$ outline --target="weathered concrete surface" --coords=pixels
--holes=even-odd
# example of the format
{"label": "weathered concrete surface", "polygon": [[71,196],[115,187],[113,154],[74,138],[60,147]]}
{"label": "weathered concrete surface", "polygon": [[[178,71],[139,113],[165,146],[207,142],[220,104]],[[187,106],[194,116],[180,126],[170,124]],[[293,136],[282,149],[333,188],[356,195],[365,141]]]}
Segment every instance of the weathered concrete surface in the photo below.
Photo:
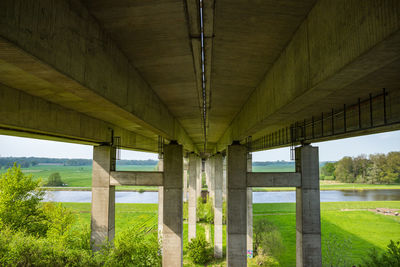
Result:
{"label": "weathered concrete surface", "polygon": [[[163,225],[163,186],[159,186],[158,189],[158,237],[159,241],[162,241]],[[163,172],[164,169],[163,164],[164,161],[163,158],[159,158],[159,160],[157,166],[157,170],[161,172]]]}
{"label": "weathered concrete surface", "polygon": [[247,261],[246,253],[247,245],[247,187],[246,183],[247,163],[247,150],[246,146],[233,144],[233,145],[228,146],[227,155],[227,234],[227,266],[247,266]]}
{"label": "weathered concrete surface", "polygon": [[163,223],[162,248],[163,252],[162,263],[163,266],[182,266],[183,254],[182,248],[183,240],[182,238],[183,234],[183,216],[182,218],[183,206],[182,190],[183,184],[183,153],[182,146],[177,144],[170,144],[164,146],[164,175],[163,198]]}
{"label": "weathered concrete surface", "polygon": [[186,202],[187,202],[188,198],[188,163],[188,158],[186,157],[184,157],[183,164],[184,165],[183,170],[183,201]]}
{"label": "weathered concrete surface", "polygon": [[91,240],[93,243],[93,250],[98,250],[104,241],[113,241],[115,233],[115,187],[110,185],[110,172],[113,166],[112,161],[116,157],[111,154],[116,152],[109,146],[99,146],[97,147],[93,147],[93,158],[92,181],[92,197],[91,227]]}
{"label": "weathered concrete surface", "polygon": [[[254,140],[260,136],[280,127],[287,126],[292,122],[313,116],[320,115],[322,111],[328,112],[333,108],[342,108],[344,104],[355,104],[358,98],[367,98],[369,93],[375,94],[380,93],[383,87],[399,90],[400,79],[398,74],[400,54],[400,1],[352,1],[340,0],[336,1],[320,0],[314,6],[280,55],[271,66],[264,77],[250,96],[223,136],[219,139],[218,150],[224,149],[233,140],[241,140],[250,135]],[[241,47],[235,43],[235,47]],[[346,20],[346,24],[341,23]]]}
{"label": "weathered concrete surface", "polygon": [[214,178],[215,182],[214,183],[215,187],[214,192],[214,257],[218,258],[222,258],[223,254],[223,197],[222,193],[223,175],[223,158],[221,153],[219,153],[214,156]]}
{"label": "weathered concrete surface", "polygon": [[291,172],[286,173],[282,172],[278,173],[272,172],[256,172],[252,173],[247,173],[247,186],[252,187],[301,187],[301,173],[289,173]]}
{"label": "weathered concrete surface", "polygon": [[296,188],[296,267],[317,267],[322,265],[321,246],[321,230],[320,207],[319,171],[319,164],[318,147],[313,147],[309,145],[296,148],[296,172],[300,172],[302,177],[302,186]]}
{"label": "weathered concrete surface", "polygon": [[121,136],[121,145],[126,148],[148,151],[153,151],[157,149],[157,142],[154,140],[106,122],[66,108],[43,99],[9,87],[0,83],[0,133],[17,136],[39,138],[41,139],[72,142],[83,144],[98,144],[111,142],[111,128],[114,132],[114,136]]}
{"label": "weathered concrete surface", "polygon": [[[157,94],[153,91],[157,83],[154,77],[144,77],[137,70],[142,62],[137,58],[128,57],[120,48],[124,43],[116,44],[107,31],[108,24],[103,24],[104,29],[83,4],[79,1],[50,1],[7,0],[1,2],[0,13],[0,81],[5,85],[25,91],[30,94],[43,98],[49,101],[116,125],[127,130],[131,130],[155,140],[158,134],[168,139],[177,139],[190,150],[198,150],[193,145],[191,139],[178,121]],[[188,70],[180,74],[188,78],[185,86],[174,84],[175,88],[188,88],[191,77],[194,73],[190,50],[185,60],[190,67],[175,63],[174,71],[179,65]],[[201,128],[199,111],[195,108],[196,118],[199,122],[197,128]],[[152,61],[146,54],[135,46],[137,52]],[[168,45],[172,42],[154,42],[155,43]],[[185,23],[179,22],[183,26],[187,38]],[[179,106],[175,101],[170,107]],[[181,45],[189,47],[188,42]],[[151,50],[153,56],[156,50]],[[183,8],[179,13],[184,14]],[[198,101],[196,95],[193,100]]]}
{"label": "weathered concrete surface", "polygon": [[[252,193],[253,191],[251,185],[250,187],[246,181],[247,185],[247,252],[248,256],[252,257],[253,255],[253,197]],[[252,155],[251,153],[247,153],[247,171],[246,180],[248,180],[248,174],[253,172],[252,171]]]}
{"label": "weathered concrete surface", "polygon": [[117,186],[163,186],[163,172],[136,171],[111,171],[110,176],[110,185]]}
{"label": "weathered concrete surface", "polygon": [[201,198],[202,184],[203,171],[202,166],[202,160],[199,156],[197,159],[197,181],[196,189],[197,191],[196,198],[197,200],[200,196]]}
{"label": "weathered concrete surface", "polygon": [[188,241],[192,240],[191,239],[196,237],[196,224],[197,220],[196,216],[197,202],[197,176],[198,178],[197,169],[197,161],[198,163],[197,157],[194,153],[190,153],[192,154],[189,154],[189,190],[188,213]]}

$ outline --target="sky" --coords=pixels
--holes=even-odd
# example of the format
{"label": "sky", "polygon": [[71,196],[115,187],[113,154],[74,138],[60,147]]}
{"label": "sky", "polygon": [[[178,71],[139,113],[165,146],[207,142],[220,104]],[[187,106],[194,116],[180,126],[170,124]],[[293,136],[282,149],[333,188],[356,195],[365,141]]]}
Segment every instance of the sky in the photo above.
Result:
{"label": "sky", "polygon": [[[41,157],[64,158],[92,158],[92,146],[75,144],[60,142],[0,135],[0,157],[7,157],[11,156],[18,157]],[[337,140],[311,144],[319,147],[319,151],[320,161],[336,161],[345,156],[357,156],[361,154],[387,153],[393,151],[400,151],[400,131],[391,132]],[[253,161],[274,161],[281,160],[290,161],[290,148],[277,149],[253,153]],[[159,156],[155,153],[151,153],[123,150],[121,152],[121,159],[130,159],[141,160],[152,159],[157,160]]]}

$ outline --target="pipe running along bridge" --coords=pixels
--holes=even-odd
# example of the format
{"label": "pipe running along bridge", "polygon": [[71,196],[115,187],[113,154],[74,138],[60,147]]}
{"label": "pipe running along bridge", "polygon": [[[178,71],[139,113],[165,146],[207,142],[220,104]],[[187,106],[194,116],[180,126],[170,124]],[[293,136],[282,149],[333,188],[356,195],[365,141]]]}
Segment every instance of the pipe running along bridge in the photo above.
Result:
{"label": "pipe running along bridge", "polygon": [[[400,129],[400,1],[394,0],[181,0],[149,1],[127,0],[1,0],[0,5],[0,133],[4,134],[93,145],[92,222],[92,239],[96,245],[114,236],[115,185],[159,185],[159,226],[163,244],[163,266],[182,266],[182,192],[189,186],[189,238],[196,236],[196,199],[200,191],[201,158],[205,161],[205,169],[215,208],[215,256],[222,257],[222,202],[225,191],[227,204],[227,266],[245,266],[247,250],[252,250],[251,188],[259,186],[296,186],[296,212],[297,266],[321,266],[321,244],[318,159],[318,149],[309,143]],[[251,173],[251,152],[286,146],[293,146],[293,156],[296,160],[296,173]],[[155,152],[160,154],[160,172],[115,172],[116,148]],[[226,162],[226,179],[224,183],[224,158]]]}

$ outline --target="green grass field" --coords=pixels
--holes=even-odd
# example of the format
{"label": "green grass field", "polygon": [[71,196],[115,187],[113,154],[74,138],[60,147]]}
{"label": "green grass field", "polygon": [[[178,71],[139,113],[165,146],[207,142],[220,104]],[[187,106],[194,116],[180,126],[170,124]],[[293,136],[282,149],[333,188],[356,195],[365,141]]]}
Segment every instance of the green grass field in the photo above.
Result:
{"label": "green grass field", "polygon": [[[347,202],[321,203],[322,241],[323,254],[327,253],[326,252],[328,240],[335,240],[341,243],[345,242],[351,249],[337,249],[336,254],[341,257],[345,257],[348,261],[348,266],[356,265],[360,264],[372,247],[382,251],[391,239],[396,240],[400,240],[400,217],[386,216],[369,211],[366,209],[385,208],[400,209],[400,201],[380,201],[378,202]],[[254,220],[266,219],[275,225],[279,230],[283,240],[284,250],[279,258],[281,266],[295,266],[295,248],[296,242],[295,238],[296,234],[295,225],[295,203],[275,203],[273,204],[254,204],[253,209]],[[116,233],[125,229],[135,221],[142,220],[157,227],[157,204],[116,204]],[[76,211],[81,223],[90,225],[90,203],[63,203],[64,206],[69,207]],[[212,263],[208,266],[225,266],[225,261],[219,260]],[[186,247],[187,241],[187,224],[184,224],[184,247]],[[204,225],[198,224],[197,228],[200,235],[205,233]],[[193,266],[185,255],[184,260],[185,266]],[[225,231],[224,233],[224,251],[225,247]],[[210,232],[213,233],[212,227]]]}

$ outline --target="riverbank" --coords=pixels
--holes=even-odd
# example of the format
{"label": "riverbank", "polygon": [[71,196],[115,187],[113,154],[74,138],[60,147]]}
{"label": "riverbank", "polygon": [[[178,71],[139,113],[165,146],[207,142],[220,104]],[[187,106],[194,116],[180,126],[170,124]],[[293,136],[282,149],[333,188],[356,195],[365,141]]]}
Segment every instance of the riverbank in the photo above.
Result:
{"label": "riverbank", "polygon": [[[327,252],[328,248],[334,251],[334,256],[344,258],[348,262],[347,266],[359,265],[367,256],[370,249],[374,248],[380,251],[385,249],[390,240],[400,240],[400,218],[395,216],[389,216],[370,211],[379,208],[400,210],[400,201],[376,201],[374,202],[347,202],[321,203],[322,252],[325,260],[329,259]],[[264,219],[273,224],[278,228],[284,247],[278,259],[281,267],[290,266],[295,266],[296,232],[295,203],[273,203],[269,204],[253,204],[254,220]],[[144,221],[152,223],[156,228],[158,215],[157,210],[157,204],[116,204],[116,235],[131,225],[133,221]],[[90,226],[90,203],[63,203],[63,205],[75,210],[80,223]],[[184,224],[183,241],[185,248],[187,244],[187,224]],[[216,261],[207,266],[226,266],[226,261]],[[204,234],[204,225],[197,224],[198,234]],[[184,266],[196,266],[191,264],[185,254],[184,259]],[[225,252],[226,246],[226,240],[224,231],[223,246]],[[347,243],[347,247],[339,246],[343,243]],[[250,261],[248,266],[255,266]]]}

